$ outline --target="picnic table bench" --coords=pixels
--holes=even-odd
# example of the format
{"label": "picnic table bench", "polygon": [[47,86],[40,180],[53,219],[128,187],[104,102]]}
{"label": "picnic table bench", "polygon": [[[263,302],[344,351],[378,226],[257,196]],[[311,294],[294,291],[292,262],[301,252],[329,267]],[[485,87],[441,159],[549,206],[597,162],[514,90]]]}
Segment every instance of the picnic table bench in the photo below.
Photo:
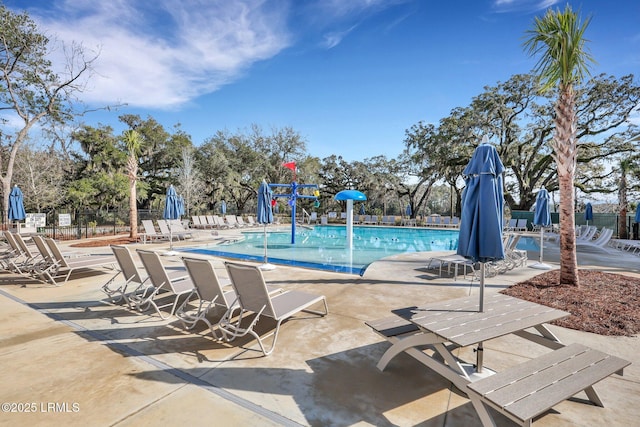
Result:
{"label": "picnic table bench", "polygon": [[545,412],[560,402],[569,398],[584,390],[590,402],[600,407],[604,406],[593,387],[594,384],[615,373],[622,375],[623,368],[629,365],[628,361],[603,353],[580,344],[572,344],[472,383],[467,386],[468,394],[484,426],[496,426],[485,407],[491,407],[522,426],[530,426],[533,418]]}
{"label": "picnic table bench", "polygon": [[[378,369],[383,370],[396,355],[405,352],[453,383],[456,387],[469,396],[484,426],[495,425],[486,407],[492,407],[523,426],[529,426],[533,417],[544,412],[560,402],[583,390],[587,393],[589,400],[602,407],[602,403],[593,389],[592,385],[613,373],[621,372],[630,363],[578,344],[564,346],[544,324],[548,322],[567,316],[567,312],[500,294],[493,294],[486,299],[484,312],[479,312],[476,307],[477,301],[467,298],[432,303],[418,307],[409,307],[392,311],[395,316],[364,322],[392,344],[377,363]],[[482,342],[509,334],[513,334],[549,348],[554,351],[499,373],[482,372]],[[452,349],[478,344],[478,362],[475,366],[462,361],[453,355]],[[514,402],[513,396],[519,396],[518,403]]]}

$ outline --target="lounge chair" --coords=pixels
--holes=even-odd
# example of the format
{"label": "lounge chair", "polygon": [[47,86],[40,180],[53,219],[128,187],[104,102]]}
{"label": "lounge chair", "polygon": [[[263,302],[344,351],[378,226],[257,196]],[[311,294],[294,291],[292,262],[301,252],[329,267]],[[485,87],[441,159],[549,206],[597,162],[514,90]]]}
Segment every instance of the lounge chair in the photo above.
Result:
{"label": "lounge chair", "polygon": [[[227,310],[231,308],[236,299],[235,291],[231,288],[224,290],[220,281],[210,260],[190,258],[182,258],[194,287],[189,296],[176,310],[176,315],[187,329],[192,329],[200,320],[207,324],[214,338],[219,339],[224,337],[218,335],[214,328],[217,324],[212,324],[206,317],[211,309],[217,306],[221,307]],[[192,296],[197,296],[199,300],[197,308],[195,312],[189,311],[186,307]]]}
{"label": "lounge chair", "polygon": [[[228,339],[244,336],[248,333],[257,339],[261,352],[266,356],[274,351],[281,323],[301,311],[309,312],[322,316],[329,314],[326,299],[323,295],[315,295],[299,291],[287,291],[273,295],[270,294],[263,277],[261,270],[255,266],[225,262],[226,267],[233,287],[237,295],[237,302],[240,311],[239,319],[232,319],[233,308],[228,310],[220,321],[219,327]],[[276,329],[262,338],[254,331],[254,327],[261,317],[269,317],[276,321]],[[254,313],[255,316],[244,329],[241,324],[245,313]],[[324,312],[310,310],[307,308],[321,302],[324,304]],[[266,349],[262,339],[270,335],[274,335],[270,348]]]}
{"label": "lounge chair", "polygon": [[9,271],[15,271],[22,275],[23,273],[22,269],[25,267],[28,257],[21,249],[16,240],[16,234],[5,230],[4,235],[9,245],[9,249],[3,255],[3,268]]}
{"label": "lounge chair", "polygon": [[583,248],[588,248],[601,249],[607,251],[606,246],[608,246],[610,241],[613,234],[613,230],[608,228],[603,228],[599,234],[596,238],[592,240],[588,240],[576,239],[576,246],[578,249]]}
{"label": "lounge chair", "polygon": [[213,225],[216,228],[221,229],[230,228],[230,227],[225,221],[223,218],[217,215],[209,215],[205,218],[207,218],[208,223]]}
{"label": "lounge chair", "polygon": [[179,233],[183,238],[188,239],[193,238],[193,235],[191,231],[186,228],[185,227],[182,221],[178,219],[174,220],[167,220],[167,224],[171,229],[174,234]]}
{"label": "lounge chair", "polygon": [[[129,298],[133,305],[140,311],[146,310],[147,308],[152,307],[162,319],[166,319],[173,315],[177,307],[180,297],[186,295],[190,295],[194,287],[193,282],[188,278],[181,277],[172,279],[163,265],[159,255],[155,252],[139,249],[136,250],[147,273],[151,285],[142,295],[134,295]],[[158,301],[167,296],[171,296],[174,300],[168,304],[158,305]],[[171,307],[169,315],[164,315],[160,308]]]}
{"label": "lounge chair", "polygon": [[[114,269],[118,261],[112,256],[95,256],[93,255],[83,256],[71,259],[65,257],[54,239],[50,238],[45,238],[44,240],[53,258],[54,264],[49,266],[44,272],[44,276],[53,284],[57,286],[68,281],[72,273],[78,271],[91,270],[95,270],[99,268],[107,268]],[[59,283],[57,278],[64,277],[63,283]]]}
{"label": "lounge chair", "polygon": [[13,268],[11,263],[20,255],[20,251],[13,235],[8,231],[4,231],[3,235],[6,241],[6,245],[3,245],[3,251],[0,257],[0,262],[4,270],[9,270]]}
{"label": "lounge chair", "polygon": [[242,217],[243,216],[236,216],[236,222],[238,223],[239,227],[247,227],[250,225],[247,223],[245,223]]}
{"label": "lounge chair", "polygon": [[241,227],[239,223],[238,223],[235,215],[225,215],[224,220],[225,220],[228,227],[231,228],[239,228]]}
{"label": "lounge chair", "polygon": [[442,268],[445,264],[447,267],[447,272],[450,273],[451,266],[454,266],[454,280],[456,280],[458,275],[458,268],[460,265],[463,269],[464,278],[466,279],[467,269],[470,269],[470,273],[472,277],[476,277],[475,264],[473,261],[462,256],[457,254],[453,254],[451,255],[447,255],[436,257],[432,257],[426,267],[427,269],[431,269],[434,262],[438,262],[439,276],[442,276]]}
{"label": "lounge chair", "polygon": [[[127,287],[131,284],[135,284],[136,288],[142,286],[148,280],[139,273],[132,255],[128,248],[124,246],[114,245],[110,245],[119,266],[119,271],[108,281],[101,288],[110,299],[112,303],[117,303],[123,300],[131,306],[127,293]],[[122,274],[122,281],[116,282],[116,278]]]}
{"label": "lounge chair", "polygon": [[525,218],[519,218],[521,219],[517,219],[516,227],[515,227],[514,231],[527,231],[527,219]]}
{"label": "lounge chair", "polygon": [[[102,290],[106,293],[113,303],[117,303],[123,300],[132,308],[132,304],[129,299],[129,295],[141,295],[145,293],[148,286],[153,286],[148,284],[148,276],[139,270],[131,252],[126,246],[116,245],[111,245],[111,248],[119,265],[119,269],[118,273],[102,286]],[[172,280],[177,280],[189,277],[186,269],[181,268],[179,269],[172,269],[168,274]],[[137,287],[129,294],[127,292],[127,288],[132,284]],[[115,281],[120,275],[123,277],[120,281]]]}
{"label": "lounge chair", "polygon": [[147,243],[146,242],[148,238],[151,242],[159,240],[169,240],[169,235],[162,234],[157,232],[154,225],[152,220],[142,220],[144,231],[143,236],[142,234],[143,239],[143,243]]}
{"label": "lounge chair", "polygon": [[504,231],[515,231],[517,226],[517,222],[518,220],[514,218],[511,218],[508,223],[504,228]]}
{"label": "lounge chair", "polygon": [[583,242],[587,242],[593,239],[597,232],[597,227],[593,226],[589,226],[579,237],[576,237],[576,242],[580,241]]}
{"label": "lounge chair", "polygon": [[206,222],[204,223],[202,222],[203,216],[192,215],[192,227],[198,229],[202,229],[211,228]]}
{"label": "lounge chair", "polygon": [[184,240],[188,238],[187,236],[191,234],[185,231],[180,231],[176,230],[176,226],[179,230],[181,226],[177,226],[177,224],[172,222],[172,228],[169,224],[169,221],[162,219],[157,220],[158,227],[159,225],[161,235],[167,236],[173,240]]}
{"label": "lounge chair", "polygon": [[[193,328],[198,321],[203,321],[208,325],[214,338],[219,339],[223,339],[224,335],[218,335],[214,328],[217,324],[212,324],[206,317],[210,310],[217,306],[228,310],[234,307],[239,308],[238,304],[234,305],[238,299],[235,291],[228,280],[224,281],[220,280],[216,272],[213,264],[210,260],[185,257],[183,260],[194,287],[191,294],[176,311],[176,315],[187,329]],[[191,296],[197,296],[199,300],[198,306],[195,312],[186,311],[188,303],[191,299]],[[280,288],[268,286],[268,290],[270,294],[281,292]],[[232,313],[227,317],[234,317]]]}

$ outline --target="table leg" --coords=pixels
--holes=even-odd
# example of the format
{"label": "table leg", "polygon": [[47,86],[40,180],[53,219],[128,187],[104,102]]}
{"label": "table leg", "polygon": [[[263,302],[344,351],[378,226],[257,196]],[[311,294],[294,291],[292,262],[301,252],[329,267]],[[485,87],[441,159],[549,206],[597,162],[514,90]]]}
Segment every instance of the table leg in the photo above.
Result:
{"label": "table leg", "polygon": [[377,368],[382,371],[385,369],[390,360],[399,354],[406,351],[410,348],[432,344],[437,340],[434,334],[419,333],[411,336],[399,339],[395,342],[392,345],[383,355],[377,364]]}

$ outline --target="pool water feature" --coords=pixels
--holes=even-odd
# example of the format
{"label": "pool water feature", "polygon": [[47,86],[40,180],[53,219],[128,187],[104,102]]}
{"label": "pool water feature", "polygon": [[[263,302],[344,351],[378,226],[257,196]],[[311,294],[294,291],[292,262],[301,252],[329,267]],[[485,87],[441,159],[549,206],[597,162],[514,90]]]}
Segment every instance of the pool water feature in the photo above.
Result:
{"label": "pool water feature", "polygon": [[[313,227],[300,227],[296,229],[295,244],[291,244],[291,230],[268,230],[267,256],[270,263],[363,275],[368,265],[377,260],[393,255],[411,252],[440,251],[456,250],[458,241],[458,229],[436,229],[397,227],[361,226],[353,227],[353,249],[349,250],[346,244],[346,226],[317,225]],[[241,240],[183,249],[187,252],[261,262],[264,258],[264,234],[260,228],[244,232]]]}

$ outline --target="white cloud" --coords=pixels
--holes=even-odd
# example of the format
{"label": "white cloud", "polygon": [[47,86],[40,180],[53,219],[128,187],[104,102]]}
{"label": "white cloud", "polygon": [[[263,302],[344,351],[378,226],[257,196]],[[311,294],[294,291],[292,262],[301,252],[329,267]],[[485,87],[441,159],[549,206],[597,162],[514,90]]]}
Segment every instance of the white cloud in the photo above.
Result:
{"label": "white cloud", "polygon": [[518,11],[531,12],[535,12],[549,8],[561,2],[561,0],[494,0],[494,9],[498,12],[514,12]]}
{"label": "white cloud", "polygon": [[96,73],[91,79],[83,98],[87,102],[100,104],[121,102],[140,107],[171,108],[181,105],[200,95],[211,92],[236,79],[255,62],[273,57],[290,44],[286,29],[286,10],[266,7],[261,0],[232,1],[190,0],[177,2],[169,0],[160,0],[149,6],[147,2],[116,0],[105,2],[89,0],[67,0],[56,4],[55,12],[30,10],[30,15],[39,22],[46,32],[66,42],[81,42],[85,48],[101,52],[94,66]]}

